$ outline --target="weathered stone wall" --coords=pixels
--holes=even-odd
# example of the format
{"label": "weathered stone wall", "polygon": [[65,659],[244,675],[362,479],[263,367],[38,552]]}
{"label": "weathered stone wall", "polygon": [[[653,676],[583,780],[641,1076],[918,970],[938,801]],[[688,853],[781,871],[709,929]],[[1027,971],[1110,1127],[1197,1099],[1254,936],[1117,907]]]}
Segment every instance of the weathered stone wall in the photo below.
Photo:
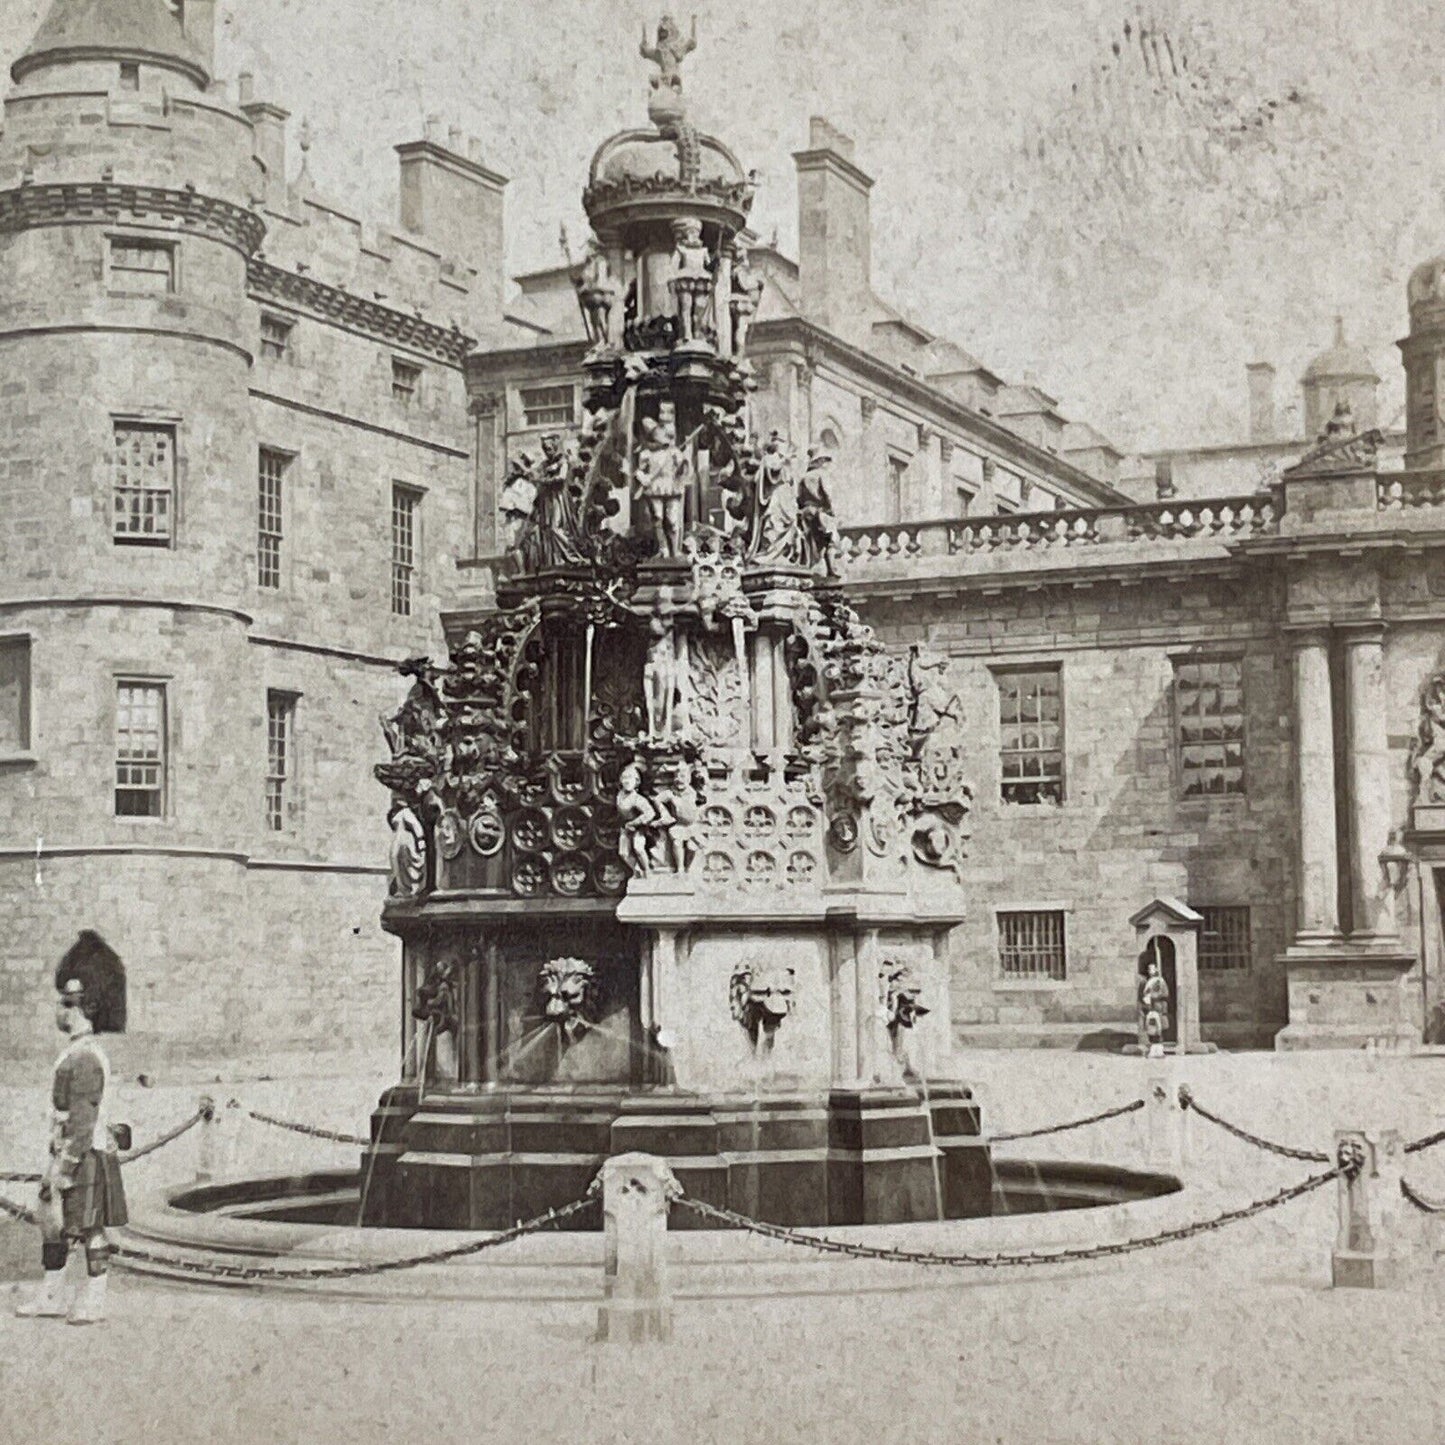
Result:
{"label": "weathered stone wall", "polygon": [[[990,599],[971,592],[927,607],[877,606],[869,616],[896,646],[922,638],[951,657],[971,744],[967,767],[976,787],[967,873],[970,915],[952,939],[953,1022],[961,1042],[1049,1037],[1071,1042],[1095,1027],[1134,1028],[1137,951],[1128,917],[1157,895],[1172,895],[1195,905],[1250,907],[1253,961],[1248,973],[1206,976],[1200,982],[1206,1036],[1230,1042],[1265,1041],[1285,1021],[1285,977],[1273,958],[1289,941],[1293,902],[1289,655],[1271,623],[1275,595],[1267,577],[1245,584],[1223,579],[1002,591]],[[1243,657],[1246,716],[1246,795],[1184,799],[1179,789],[1172,656],[1194,653]],[[1061,805],[1004,803],[1000,797],[998,667],[1058,662],[1063,677],[1064,799]],[[1004,979],[999,972],[996,912],[1032,908],[1064,911],[1068,977],[1061,983]]]}

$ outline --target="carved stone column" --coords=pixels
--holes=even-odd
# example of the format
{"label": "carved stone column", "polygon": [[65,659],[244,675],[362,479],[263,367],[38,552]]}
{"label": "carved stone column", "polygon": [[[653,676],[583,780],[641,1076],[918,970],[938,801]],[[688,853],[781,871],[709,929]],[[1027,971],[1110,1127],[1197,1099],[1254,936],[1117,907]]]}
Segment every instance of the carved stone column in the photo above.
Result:
{"label": "carved stone column", "polygon": [[1383,658],[1383,624],[1371,622],[1343,627],[1347,751],[1350,921],[1352,939],[1396,938],[1391,909],[1386,905],[1379,856],[1390,839],[1390,776],[1382,676]]}
{"label": "carved stone column", "polygon": [[498,500],[505,472],[504,446],[505,442],[504,408],[502,398],[495,392],[472,397],[470,409],[474,420],[474,555],[485,557],[496,554],[500,546],[498,531]]}
{"label": "carved stone column", "polygon": [[1338,871],[1335,812],[1334,731],[1327,629],[1321,628],[1298,632],[1294,638],[1294,703],[1295,707],[1298,871],[1296,943],[1323,943],[1339,938]]}

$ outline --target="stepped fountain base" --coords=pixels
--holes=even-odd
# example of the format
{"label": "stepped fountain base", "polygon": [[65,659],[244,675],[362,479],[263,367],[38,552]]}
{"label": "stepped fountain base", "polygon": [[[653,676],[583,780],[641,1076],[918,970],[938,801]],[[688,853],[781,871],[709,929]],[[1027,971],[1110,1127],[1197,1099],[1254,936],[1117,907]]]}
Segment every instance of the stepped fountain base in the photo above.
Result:
{"label": "stepped fountain base", "polygon": [[[419,1095],[415,1085],[400,1085],[386,1092],[372,1119],[372,1143],[363,1156],[364,1225],[437,1229],[498,1229],[569,1203],[586,1191],[607,1157],[637,1150],[665,1157],[690,1196],[769,1222],[797,1226],[903,1223],[989,1215],[992,1177],[988,1145],[980,1134],[980,1110],[966,1087],[952,1081],[910,1086],[739,1094],[696,1094],[673,1089],[497,1088]],[[674,1227],[686,1227],[698,1217],[680,1213]]]}

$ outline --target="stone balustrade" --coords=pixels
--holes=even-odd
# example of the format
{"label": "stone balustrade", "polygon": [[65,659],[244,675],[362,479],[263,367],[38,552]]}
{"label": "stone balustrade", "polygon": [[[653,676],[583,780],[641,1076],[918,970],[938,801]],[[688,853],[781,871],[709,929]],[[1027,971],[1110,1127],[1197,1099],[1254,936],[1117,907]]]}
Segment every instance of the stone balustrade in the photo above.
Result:
{"label": "stone balustrade", "polygon": [[987,554],[1005,550],[1032,551],[1130,543],[1243,539],[1277,532],[1281,507],[1273,493],[1258,493],[1247,496],[1164,502],[1114,508],[1073,509],[908,523],[873,524],[841,528],[840,551],[856,568],[932,556]]}
{"label": "stone balustrade", "polygon": [[1403,472],[1379,477],[1377,481],[1376,502],[1379,511],[1396,511],[1445,505],[1445,472]]}

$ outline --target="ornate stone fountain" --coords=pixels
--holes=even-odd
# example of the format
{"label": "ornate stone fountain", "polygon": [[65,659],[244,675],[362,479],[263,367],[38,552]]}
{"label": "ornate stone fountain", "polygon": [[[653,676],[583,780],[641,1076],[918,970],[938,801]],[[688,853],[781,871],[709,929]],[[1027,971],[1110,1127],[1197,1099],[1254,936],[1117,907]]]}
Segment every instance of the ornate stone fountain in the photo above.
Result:
{"label": "ornate stone fountain", "polygon": [[760,292],[740,242],[754,187],[730,151],[688,121],[679,66],[692,45],[667,18],[643,53],[656,64],[647,128],[622,132],[597,150],[583,201],[596,234],[576,281],[591,343],[581,438],[550,437],[514,464],[503,501],[513,523],[510,570],[497,586],[497,610],[454,643],[446,667],[410,660],[411,694],[384,726],[393,757],[375,770],[392,795],[393,877],[383,923],[403,940],[405,1067],[377,1110],[363,1174],[365,1223],[493,1228],[577,1197],[607,1156],[638,1150],[665,1156],[692,1195],[778,1222],[816,1224],[924,1219],[988,1211],[989,1169],[968,1091],[952,1081],[946,940],[964,911],[960,878],[970,794],[960,770],[961,711],[934,657],[890,655],[857,616],[839,577],[825,454],[753,427],[746,335]]}

